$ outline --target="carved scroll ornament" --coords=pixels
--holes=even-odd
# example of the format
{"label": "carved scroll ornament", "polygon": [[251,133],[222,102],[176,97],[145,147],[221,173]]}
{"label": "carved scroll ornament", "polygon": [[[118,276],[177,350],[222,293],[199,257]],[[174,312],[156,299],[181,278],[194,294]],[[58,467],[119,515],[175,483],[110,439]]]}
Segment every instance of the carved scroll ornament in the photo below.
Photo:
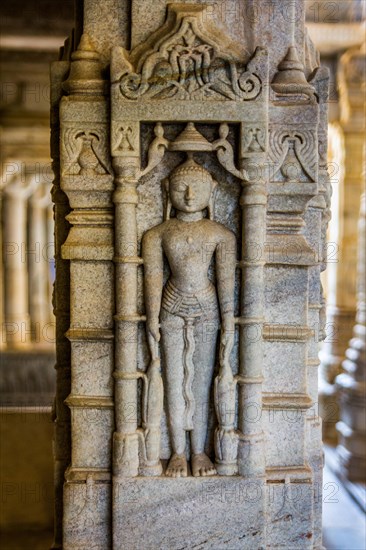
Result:
{"label": "carved scroll ornament", "polygon": [[133,100],[143,97],[147,99],[210,100],[253,100],[260,94],[262,87],[259,77],[234,60],[232,55],[226,53],[219,41],[206,27],[202,15],[205,8],[194,9],[180,5],[172,5],[170,12],[175,14],[176,21],[172,30],[168,31],[150,48],[143,49],[141,46],[129,54],[121,48],[115,48],[114,55],[113,71],[115,81],[119,81],[120,92],[125,98]]}

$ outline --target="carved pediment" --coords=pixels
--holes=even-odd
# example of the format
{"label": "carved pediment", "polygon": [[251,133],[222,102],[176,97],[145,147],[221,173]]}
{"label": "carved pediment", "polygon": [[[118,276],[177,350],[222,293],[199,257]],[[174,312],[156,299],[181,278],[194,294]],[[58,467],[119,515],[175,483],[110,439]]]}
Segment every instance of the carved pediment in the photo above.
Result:
{"label": "carved pediment", "polygon": [[211,100],[253,100],[259,95],[262,85],[258,76],[245,68],[243,64],[237,61],[225,46],[218,32],[206,27],[205,6],[181,4],[171,4],[168,8],[168,15],[166,24],[144,44],[137,47],[129,53],[122,48],[113,49],[111,70],[112,82],[118,82],[120,91],[125,98],[133,100],[143,97],[147,99]]}

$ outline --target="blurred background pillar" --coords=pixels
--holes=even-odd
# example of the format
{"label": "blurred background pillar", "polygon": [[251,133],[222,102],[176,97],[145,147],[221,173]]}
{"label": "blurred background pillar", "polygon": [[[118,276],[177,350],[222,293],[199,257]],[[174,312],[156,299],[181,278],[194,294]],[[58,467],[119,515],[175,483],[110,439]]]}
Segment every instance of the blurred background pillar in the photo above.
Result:
{"label": "blurred background pillar", "polygon": [[351,481],[360,480],[366,480],[366,405],[365,401],[366,393],[366,268],[366,193],[361,196],[361,209],[358,227],[359,231],[358,250],[358,278],[356,323],[353,330],[353,337],[346,352],[346,358],[343,362],[343,368],[345,372],[337,376],[336,382],[339,389],[340,405],[340,420],[337,424],[337,429],[339,436],[339,444],[337,448],[339,460],[340,473]]}
{"label": "blurred background pillar", "polygon": [[332,209],[332,220],[329,227],[327,260],[329,269],[326,274],[327,313],[326,336],[319,355],[321,359],[319,397],[321,415],[323,419],[323,436],[325,440],[336,442],[337,438],[335,424],[339,417],[339,411],[336,378],[342,371],[342,364],[352,332],[356,309],[357,239],[357,212],[364,181],[362,157],[366,139],[364,111],[365,85],[365,53],[364,46],[351,49],[342,55],[338,63],[337,74],[339,89],[339,122],[330,126],[330,159],[329,169],[333,186]]}

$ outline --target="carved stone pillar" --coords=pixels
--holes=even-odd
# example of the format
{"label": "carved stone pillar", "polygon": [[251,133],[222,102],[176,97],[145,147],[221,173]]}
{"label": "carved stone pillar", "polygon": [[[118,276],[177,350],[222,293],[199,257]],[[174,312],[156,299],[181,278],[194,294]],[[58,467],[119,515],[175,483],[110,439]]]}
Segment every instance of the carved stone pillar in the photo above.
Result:
{"label": "carved stone pillar", "polygon": [[27,212],[28,200],[36,188],[37,182],[36,178],[25,174],[21,175],[19,169],[19,175],[13,178],[7,185],[4,191],[4,249],[5,283],[6,292],[5,299],[6,339],[7,346],[14,346],[30,344],[31,340],[30,322],[28,300],[27,238]]}
{"label": "carved stone pillar", "polygon": [[[71,411],[71,460],[65,473],[64,498],[64,522],[71,527],[63,532],[63,548],[71,548],[82,543],[85,535],[84,527],[75,514],[75,503],[90,496],[95,515],[102,514],[104,523],[109,522],[109,511],[107,503],[110,497],[111,439],[114,422],[113,413],[113,386],[111,377],[113,366],[113,313],[114,303],[113,280],[113,219],[111,198],[113,177],[109,154],[108,112],[105,97],[105,82],[102,77],[99,57],[88,35],[83,34],[77,50],[72,54],[70,72],[62,87],[67,94],[61,99],[60,112],[61,150],[60,161],[61,188],[69,199],[71,210],[67,217],[71,227],[66,240],[61,248],[62,258],[70,261],[70,325],[66,335],[71,344],[71,392],[65,401]],[[101,531],[96,542],[102,547],[108,547],[111,535],[110,531]]]}
{"label": "carved stone pillar", "polygon": [[[119,550],[139,548],[257,548],[271,547],[321,549],[321,422],[315,408],[317,397],[317,343],[322,331],[322,295],[319,272],[325,267],[325,233],[329,215],[329,181],[326,170],[326,130],[328,74],[319,65],[315,50],[305,33],[303,1],[297,0],[286,10],[282,1],[238,3],[226,2],[207,6],[200,1],[171,4],[164,0],[131,2],[104,1],[102,8],[91,0],[84,0],[83,33],[72,54],[70,73],[62,85],[65,93],[60,102],[60,187],[70,202],[70,230],[62,249],[62,262],[70,261],[70,326],[66,335],[71,342],[71,387],[66,402],[71,411],[71,451],[62,502],[64,550],[87,547]],[[66,273],[66,263],[58,266],[56,282]],[[66,383],[58,388],[65,400]],[[59,395],[57,401],[61,417],[64,413]]]}
{"label": "carved stone pillar", "polygon": [[[331,177],[336,180],[333,202],[335,208],[327,252],[327,260],[331,264],[327,279],[327,310],[326,337],[320,353],[321,364],[320,369],[320,390],[319,399],[323,424],[323,434],[326,439],[337,440],[335,424],[338,419],[337,387],[335,383],[336,376],[341,372],[347,346],[351,336],[356,311],[357,235],[357,216],[358,206],[364,180],[363,176],[362,159],[365,141],[364,94],[363,89],[365,81],[365,53],[363,48],[355,48],[342,55],[339,64],[340,108],[340,127],[343,151],[341,156],[330,160]],[[343,158],[344,166],[339,165]]]}
{"label": "carved stone pillar", "polygon": [[56,320],[55,334],[56,348],[56,393],[53,408],[54,432],[53,444],[54,466],[55,501],[55,517],[53,549],[57,550],[62,548],[63,531],[62,527],[64,508],[63,492],[65,479],[65,472],[70,462],[71,456],[70,411],[65,401],[70,393],[71,385],[71,356],[70,343],[66,337],[66,333],[70,325],[70,272],[69,261],[62,258],[61,249],[69,233],[70,225],[66,218],[70,211],[70,205],[67,197],[60,187],[60,134],[59,105],[62,95],[62,82],[66,79],[69,68],[69,61],[60,61],[51,65],[51,153],[54,176],[51,194],[54,205],[54,226],[55,278],[52,300],[53,310]]}
{"label": "carved stone pillar", "polygon": [[337,376],[336,381],[339,393],[340,415],[340,420],[337,424],[337,429],[339,436],[339,444],[337,448],[341,474],[350,480],[364,480],[366,467],[366,418],[365,403],[366,381],[366,286],[365,282],[366,276],[366,197],[365,192],[361,198],[361,208],[358,229],[358,275],[356,324],[353,331],[353,337],[346,352],[346,358],[342,365],[345,372]]}
{"label": "carved stone pillar", "polygon": [[[4,301],[5,297],[4,276],[4,271],[3,256],[4,252],[2,245],[0,248],[0,322],[1,330],[0,345],[0,349],[6,348],[6,329],[5,320]],[[1,191],[0,198],[0,242],[3,243],[3,195]]]}

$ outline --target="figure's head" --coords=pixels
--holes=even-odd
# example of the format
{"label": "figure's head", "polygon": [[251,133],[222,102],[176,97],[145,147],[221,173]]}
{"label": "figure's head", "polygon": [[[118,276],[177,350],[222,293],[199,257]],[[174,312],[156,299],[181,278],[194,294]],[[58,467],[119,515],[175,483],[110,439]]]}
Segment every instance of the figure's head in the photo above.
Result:
{"label": "figure's head", "polygon": [[216,185],[210,173],[189,157],[187,161],[177,167],[172,173],[169,179],[169,196],[171,204],[176,210],[189,213],[198,212],[203,210],[209,207],[213,191]]}

